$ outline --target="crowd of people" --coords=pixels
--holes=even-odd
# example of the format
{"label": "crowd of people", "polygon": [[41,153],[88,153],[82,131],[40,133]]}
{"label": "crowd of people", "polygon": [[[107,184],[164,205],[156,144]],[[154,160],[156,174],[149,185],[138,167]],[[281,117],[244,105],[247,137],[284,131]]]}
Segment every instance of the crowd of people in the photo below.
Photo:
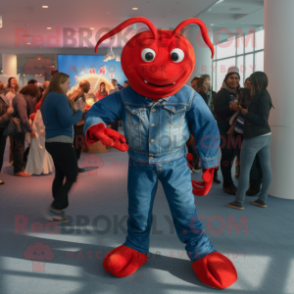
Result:
{"label": "crowd of people", "polygon": [[[54,162],[55,174],[52,190],[54,200],[50,208],[45,212],[45,216],[50,220],[56,219],[62,222],[67,221],[63,211],[68,205],[68,194],[79,173],[85,171],[76,164],[80,158],[82,147],[84,143],[84,118],[87,111],[91,106],[86,104],[86,95],[90,89],[90,83],[85,80],[81,81],[77,89],[69,95],[70,81],[69,75],[56,71],[52,75],[51,81],[45,81],[42,86],[38,86],[37,80],[30,80],[27,85],[20,89],[17,80],[13,76],[8,80],[8,84],[0,83],[0,173],[2,167],[5,148],[8,135],[10,142],[10,149],[9,162],[14,165],[14,176],[28,177],[32,175],[52,172]],[[267,89],[268,81],[266,74],[262,72],[255,72],[245,81],[244,88],[240,88],[240,76],[237,68],[231,68],[228,72],[218,93],[214,92],[211,87],[210,76],[206,74],[192,79],[191,84],[192,88],[201,95],[214,116],[218,126],[221,138],[221,158],[219,166],[223,179],[222,185],[224,192],[236,196],[235,201],[227,204],[230,208],[244,209],[244,196],[255,196],[260,192],[259,198],[251,203],[264,208],[267,207],[267,200],[271,179],[270,155],[271,133],[268,121],[270,111],[273,106]],[[194,156],[188,160],[191,172],[197,172],[201,170],[201,161],[197,152],[197,145],[191,131],[191,136],[187,143],[188,151]],[[113,87],[108,93],[105,83],[101,82],[96,96],[98,101],[128,85],[128,80],[121,85],[113,78],[112,83]],[[39,139],[38,144],[43,151],[39,152],[29,147],[25,150],[26,137],[32,148],[32,141],[44,136],[43,141]],[[235,166],[235,177],[239,179],[237,188],[234,184],[232,173],[232,166]],[[33,164],[29,165],[33,158],[38,156],[40,162],[37,169]],[[217,184],[221,183],[218,177],[218,168],[216,168],[213,181]],[[108,126],[118,131],[118,122]],[[38,120],[38,129],[33,123]],[[5,184],[0,179],[0,185]]]}
{"label": "crowd of people", "polygon": [[[223,178],[223,191],[231,195],[235,195],[235,201],[228,203],[227,206],[236,209],[243,210],[245,195],[250,196],[255,196],[259,193],[259,198],[251,203],[263,208],[267,208],[267,199],[272,177],[270,162],[270,154],[271,132],[268,121],[270,112],[273,107],[272,101],[267,89],[268,83],[268,79],[265,73],[261,72],[255,72],[245,81],[244,88],[240,88],[240,76],[237,68],[234,67],[229,69],[225,77],[222,87],[218,93],[211,90],[209,75],[203,75],[192,79],[191,84],[195,91],[201,95],[207,104],[215,118],[218,125],[221,138],[221,145],[220,143],[221,154],[220,167]],[[190,163],[191,172],[200,170],[200,161],[198,157],[196,149],[197,142],[189,140],[188,145],[189,152],[193,154],[193,158]],[[238,187],[236,187],[232,178],[232,169],[235,161],[235,177],[239,179],[238,183]],[[217,176],[217,168],[214,175],[214,183],[221,183]]]}
{"label": "crowd of people", "polygon": [[[7,136],[10,140],[10,151],[9,160],[14,170],[14,176],[29,177],[33,175],[47,174],[53,171],[53,164],[55,168],[55,177],[53,183],[52,192],[54,200],[50,208],[45,212],[45,216],[51,220],[56,219],[60,221],[65,221],[64,210],[68,204],[68,193],[71,187],[76,180],[78,173],[85,171],[76,164],[80,158],[81,152],[84,142],[83,128],[85,115],[90,106],[86,104],[86,95],[90,89],[90,84],[86,79],[80,82],[77,89],[68,95],[70,80],[68,75],[54,70],[51,81],[45,81],[41,87],[36,80],[29,80],[26,86],[20,89],[17,79],[13,77],[9,78],[7,85],[0,81],[0,173],[2,168]],[[102,99],[108,95],[128,86],[128,80],[121,86],[116,79],[112,79],[112,88],[108,93],[104,82],[100,83],[99,90],[96,94],[97,101]],[[118,130],[118,123],[108,126],[114,129]],[[25,149],[25,141],[29,142],[29,147]],[[0,186],[5,184],[0,180]]]}

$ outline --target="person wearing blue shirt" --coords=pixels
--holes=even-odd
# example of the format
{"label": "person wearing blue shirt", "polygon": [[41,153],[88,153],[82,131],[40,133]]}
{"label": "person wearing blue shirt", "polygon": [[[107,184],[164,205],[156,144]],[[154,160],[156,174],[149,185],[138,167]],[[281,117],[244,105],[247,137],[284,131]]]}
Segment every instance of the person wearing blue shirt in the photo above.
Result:
{"label": "person wearing blue shirt", "polygon": [[[55,177],[52,189],[54,201],[53,202],[50,209],[44,212],[44,216],[51,221],[56,220],[62,222],[66,222],[66,219],[64,215],[64,210],[68,205],[68,194],[74,182],[76,181],[78,172],[77,159],[73,145],[74,135],[73,127],[82,117],[85,106],[84,101],[73,102],[65,95],[70,86],[69,76],[63,73],[58,72],[53,76],[41,106],[41,111],[46,133],[45,142],[46,149],[52,157],[55,167]],[[64,178],[67,178],[64,184]]]}

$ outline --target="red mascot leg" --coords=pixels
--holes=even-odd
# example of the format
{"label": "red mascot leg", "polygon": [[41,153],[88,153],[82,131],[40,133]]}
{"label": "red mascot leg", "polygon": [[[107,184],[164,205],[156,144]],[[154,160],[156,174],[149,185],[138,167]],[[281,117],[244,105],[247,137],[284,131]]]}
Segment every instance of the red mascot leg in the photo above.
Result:
{"label": "red mascot leg", "polygon": [[131,248],[122,245],[108,253],[104,260],[103,265],[104,269],[114,276],[119,277],[124,277],[128,276],[132,274],[139,268],[146,263],[148,259],[148,255],[139,252]]}
{"label": "red mascot leg", "polygon": [[194,272],[201,282],[211,287],[219,289],[224,289],[230,286],[237,281],[237,273],[235,268],[232,262],[226,257],[218,252],[214,252],[204,257],[199,260],[192,263],[192,265]]}

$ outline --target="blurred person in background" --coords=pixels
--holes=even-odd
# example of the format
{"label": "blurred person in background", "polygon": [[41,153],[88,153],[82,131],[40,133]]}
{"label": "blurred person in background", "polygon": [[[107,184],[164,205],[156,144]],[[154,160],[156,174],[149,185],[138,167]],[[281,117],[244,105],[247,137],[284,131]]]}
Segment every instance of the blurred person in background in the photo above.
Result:
{"label": "blurred person in background", "polygon": [[249,77],[245,80],[244,87],[245,88],[246,88],[250,90],[251,90],[251,88],[250,77]]}
{"label": "blurred person in background", "polygon": [[[199,172],[201,169],[200,162],[200,158],[197,151],[195,147],[196,143],[196,141],[192,133],[191,127],[190,125],[190,130],[191,130],[189,139],[186,143],[188,151],[188,153],[192,154],[191,160],[189,161],[189,165],[191,173],[194,172]],[[191,86],[197,93],[199,90],[199,86],[201,89],[202,85],[199,85],[198,87],[198,81],[199,83],[200,79],[201,78],[195,77],[191,80]]]}
{"label": "blurred person in background", "polygon": [[[84,143],[85,142],[84,135],[83,126],[84,128],[84,120],[85,112],[86,112],[84,109],[84,114],[80,121],[77,122],[74,127],[74,146],[77,158],[77,160],[79,160],[81,155],[81,151]],[[73,92],[70,96],[69,98],[75,103],[78,101],[85,103],[85,94],[89,93],[90,87],[90,83],[86,80],[82,80],[79,84],[79,85],[78,89]],[[78,168],[78,172],[80,173],[86,171],[82,168]]]}
{"label": "blurred person in background", "polygon": [[240,86],[240,76],[238,72],[230,71],[225,77],[222,88],[217,94],[214,100],[214,112],[218,125],[221,137],[221,150],[222,154],[221,159],[221,169],[223,177],[223,188],[224,192],[232,195],[236,195],[237,189],[233,182],[231,173],[232,165],[233,159],[234,161],[235,151],[234,136],[227,133],[231,130],[230,120],[235,113],[239,110],[239,98],[241,89]]}
{"label": "blurred person in background", "polygon": [[198,77],[194,77],[191,81],[191,86],[197,93],[197,88],[198,90],[197,85],[199,78]]}
{"label": "blurred person in background", "polygon": [[109,94],[108,93],[106,90],[106,86],[104,82],[101,82],[100,85],[99,90],[96,94],[98,100],[100,100]]}
{"label": "blurred person in background", "polygon": [[205,94],[206,94],[207,104],[213,114],[214,114],[214,99],[216,95],[216,92],[212,90],[211,85],[211,80],[209,75],[207,74],[205,74],[200,77],[203,79],[203,85],[202,89]]}
{"label": "blurred person in background", "polygon": [[39,95],[39,90],[37,86],[31,84],[22,88],[19,94],[14,97],[12,103],[14,110],[13,116],[18,118],[20,121],[22,131],[14,136],[13,156],[14,160],[14,175],[16,176],[27,177],[31,175],[24,172],[25,165],[24,162],[25,135],[27,132],[30,133],[31,138],[35,138],[35,133],[33,130],[29,121],[29,115],[34,112],[34,98]]}
{"label": "blurred person in background", "polygon": [[13,77],[12,77],[8,79],[8,83],[7,87],[8,91],[6,94],[6,96],[9,102],[10,106],[12,106],[12,100],[19,92],[19,85],[17,79]]}
{"label": "blurred person in background", "polygon": [[[6,85],[2,82],[0,82],[0,173],[2,168],[3,164],[4,155],[6,143],[7,136],[3,134],[4,129],[9,122],[11,118],[14,111],[14,109],[13,108],[9,106],[9,102],[4,93],[6,93]],[[3,185],[4,183],[1,179],[0,181],[0,185]]]}
{"label": "blurred person in background", "polygon": [[[6,94],[9,104],[9,106],[12,106],[12,101],[15,96],[19,93],[19,89],[20,89],[17,79],[15,77],[11,77],[8,79],[8,83],[7,88],[8,92]],[[10,141],[9,152],[9,160],[10,164],[13,164],[13,152],[14,138],[13,136],[9,136]]]}
{"label": "blurred person in background", "polygon": [[118,83],[116,79],[112,79],[111,82],[114,88],[115,89],[111,89],[109,93],[110,94],[114,93],[121,90],[123,87],[119,84]]}
{"label": "blurred person in background", "polygon": [[50,81],[44,81],[43,84],[43,85],[44,90],[45,92],[48,87],[50,83]]}
{"label": "blurred person in background", "polygon": [[38,84],[37,80],[33,79],[30,79],[27,84],[30,85],[31,84],[37,86],[38,86]]}
{"label": "blurred person in background", "polygon": [[[201,76],[202,81],[203,80],[200,94],[206,102],[209,108],[214,116],[215,118],[214,109],[214,99],[216,95],[216,92],[211,89],[211,80],[209,75],[207,74],[205,74]],[[214,177],[213,181],[215,182],[213,183],[219,184],[221,183],[219,179],[218,178],[218,172],[219,168],[215,169]]]}

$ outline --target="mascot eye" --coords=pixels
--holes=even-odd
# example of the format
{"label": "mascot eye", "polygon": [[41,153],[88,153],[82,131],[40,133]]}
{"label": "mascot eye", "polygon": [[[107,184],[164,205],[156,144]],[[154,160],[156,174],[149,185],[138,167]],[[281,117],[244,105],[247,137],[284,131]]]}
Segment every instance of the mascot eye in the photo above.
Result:
{"label": "mascot eye", "polygon": [[171,57],[172,61],[177,63],[181,62],[184,58],[185,55],[184,54],[183,50],[182,50],[178,48],[174,49],[171,52]]}
{"label": "mascot eye", "polygon": [[149,62],[153,61],[156,55],[155,51],[149,48],[147,48],[143,50],[141,54],[142,59],[147,62]]}

